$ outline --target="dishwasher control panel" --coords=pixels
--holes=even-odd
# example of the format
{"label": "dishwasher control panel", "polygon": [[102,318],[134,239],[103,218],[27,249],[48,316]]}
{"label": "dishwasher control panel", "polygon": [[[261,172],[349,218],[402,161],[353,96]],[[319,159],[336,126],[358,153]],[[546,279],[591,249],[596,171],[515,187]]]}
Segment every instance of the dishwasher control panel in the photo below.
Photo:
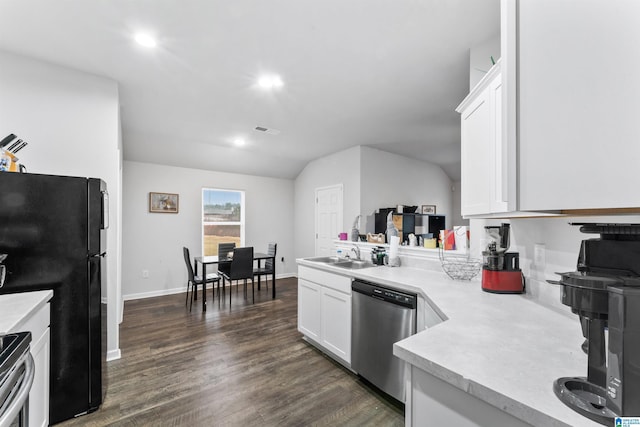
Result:
{"label": "dishwasher control panel", "polygon": [[354,280],[352,283],[352,290],[378,299],[415,309],[417,305],[417,296],[415,295],[391,288],[381,286],[381,285],[369,282],[358,280]]}

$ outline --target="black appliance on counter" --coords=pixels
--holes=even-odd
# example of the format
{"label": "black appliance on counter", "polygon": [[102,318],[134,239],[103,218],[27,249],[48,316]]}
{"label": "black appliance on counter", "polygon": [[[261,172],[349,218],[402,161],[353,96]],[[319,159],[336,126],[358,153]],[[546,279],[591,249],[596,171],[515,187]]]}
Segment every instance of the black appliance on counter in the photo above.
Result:
{"label": "black appliance on counter", "polygon": [[407,241],[409,234],[421,235],[432,234],[432,237],[437,238],[440,231],[445,229],[445,215],[433,215],[414,213],[396,213],[395,208],[381,208],[378,213],[374,214],[375,227],[373,231],[377,234],[386,232],[387,224],[387,216],[389,212],[394,212],[394,216],[398,215],[402,215],[402,227],[399,231],[401,234],[401,241]]}
{"label": "black appliance on counter", "polygon": [[0,253],[7,255],[5,260],[6,274],[4,285],[0,289],[0,294],[52,289],[54,293],[51,302],[50,337],[50,423],[53,424],[98,409],[103,400],[103,384],[102,367],[105,361],[106,349],[102,320],[101,287],[106,281],[106,229],[108,225],[108,195],[105,184],[101,179],[32,174],[0,173]]}
{"label": "black appliance on counter", "polygon": [[[640,324],[640,224],[614,224],[578,223],[581,232],[600,234],[600,238],[582,240],[576,272],[562,273],[560,283],[562,290],[562,303],[568,306],[579,316],[585,341],[583,349],[588,355],[587,377],[564,377],[554,381],[554,392],[565,404],[583,415],[604,425],[612,425],[616,416],[640,416]],[[605,348],[605,331],[608,327],[608,347]]]}

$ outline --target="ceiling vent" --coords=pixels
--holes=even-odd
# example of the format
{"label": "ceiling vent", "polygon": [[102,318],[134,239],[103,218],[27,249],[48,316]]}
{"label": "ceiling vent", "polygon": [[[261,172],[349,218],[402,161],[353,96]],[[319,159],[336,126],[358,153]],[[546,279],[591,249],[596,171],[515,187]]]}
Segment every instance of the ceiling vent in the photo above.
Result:
{"label": "ceiling vent", "polygon": [[277,135],[281,133],[281,131],[276,129],[263,127],[264,126],[256,126],[255,129],[257,131],[266,133],[272,135]]}

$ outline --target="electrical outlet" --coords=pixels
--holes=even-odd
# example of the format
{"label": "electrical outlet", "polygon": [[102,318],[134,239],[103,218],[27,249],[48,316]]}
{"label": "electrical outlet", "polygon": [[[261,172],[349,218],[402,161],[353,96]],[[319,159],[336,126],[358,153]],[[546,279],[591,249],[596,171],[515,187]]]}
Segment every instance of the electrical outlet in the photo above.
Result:
{"label": "electrical outlet", "polygon": [[147,270],[142,270],[142,277],[145,278],[149,278],[149,271]]}

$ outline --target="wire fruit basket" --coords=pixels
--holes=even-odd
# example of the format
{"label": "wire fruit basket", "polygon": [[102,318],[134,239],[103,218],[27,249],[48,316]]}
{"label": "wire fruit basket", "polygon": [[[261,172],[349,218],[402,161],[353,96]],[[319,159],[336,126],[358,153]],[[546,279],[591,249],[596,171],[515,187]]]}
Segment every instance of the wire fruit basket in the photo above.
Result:
{"label": "wire fruit basket", "polygon": [[445,256],[444,250],[440,249],[439,251],[439,255],[444,272],[450,277],[455,280],[470,280],[476,276],[480,271],[482,264],[480,260],[472,258],[468,256],[454,255],[449,255]]}

